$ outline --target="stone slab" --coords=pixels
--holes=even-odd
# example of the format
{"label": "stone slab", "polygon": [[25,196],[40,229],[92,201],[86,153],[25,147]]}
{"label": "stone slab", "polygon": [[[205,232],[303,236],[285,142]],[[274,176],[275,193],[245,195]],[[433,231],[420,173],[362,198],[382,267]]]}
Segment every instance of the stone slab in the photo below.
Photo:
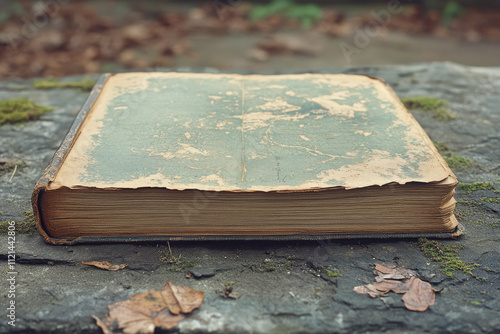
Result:
{"label": "stone slab", "polygon": [[[480,264],[473,276],[459,272],[450,277],[443,274],[438,264],[427,258],[418,247],[415,240],[355,240],[308,242],[172,242],[169,249],[165,243],[144,243],[53,246],[45,244],[39,236],[18,235],[16,239],[16,327],[7,325],[6,308],[9,302],[7,275],[2,281],[0,332],[25,333],[99,333],[91,315],[105,316],[108,305],[149,289],[160,289],[167,281],[205,291],[205,300],[202,307],[178,325],[176,331],[182,333],[274,333],[327,332],[350,333],[500,333],[500,204],[486,202],[480,197],[499,197],[493,190],[475,191],[471,195],[457,189],[459,219],[468,231],[457,240],[439,241],[443,244],[461,246],[460,255],[463,260]],[[433,140],[447,144],[456,154],[477,161],[473,167],[455,170],[460,182],[490,181],[498,191],[500,184],[500,68],[477,68],[448,63],[426,63],[409,65],[326,69],[321,73],[351,73],[372,75],[385,79],[401,97],[431,96],[449,100],[451,111],[458,116],[455,120],[439,122],[426,112],[414,112],[415,116]],[[55,110],[23,126],[3,125],[0,129],[0,157],[25,162],[27,166],[13,176],[9,173],[0,176],[0,200],[1,220],[23,220],[24,212],[31,210],[30,197],[34,184],[62,140],[76,113],[88,94],[77,90],[36,90],[31,87],[32,80],[0,82],[0,98],[28,97],[41,104],[54,106]],[[392,294],[376,300],[353,292],[353,287],[373,281],[373,262],[395,262],[418,273],[420,277],[442,290],[430,310],[420,313],[406,310],[399,295]],[[128,263],[129,267],[114,273],[80,264],[92,260],[105,260],[115,263]],[[219,293],[227,282],[233,282],[234,291],[242,294],[240,299],[224,299]],[[7,270],[7,236],[0,236],[1,271]],[[342,277],[328,277],[323,269],[339,271]]]}

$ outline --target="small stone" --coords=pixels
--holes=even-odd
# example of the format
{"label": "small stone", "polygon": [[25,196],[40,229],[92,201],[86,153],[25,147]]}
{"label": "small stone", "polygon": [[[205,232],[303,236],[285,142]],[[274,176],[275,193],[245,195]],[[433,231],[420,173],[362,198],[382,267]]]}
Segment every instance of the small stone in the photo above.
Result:
{"label": "small stone", "polygon": [[206,278],[214,276],[216,273],[214,269],[205,267],[195,267],[190,270],[190,272],[194,277],[198,279],[202,278]]}

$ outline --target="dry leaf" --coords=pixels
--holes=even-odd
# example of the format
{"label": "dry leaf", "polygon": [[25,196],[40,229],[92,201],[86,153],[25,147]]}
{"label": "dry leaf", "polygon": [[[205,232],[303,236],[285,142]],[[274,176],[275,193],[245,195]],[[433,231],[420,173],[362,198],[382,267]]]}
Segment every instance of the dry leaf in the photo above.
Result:
{"label": "dry leaf", "polygon": [[373,284],[373,285],[378,291],[387,292],[392,291],[396,293],[404,293],[409,290],[408,289],[408,282],[402,282],[395,280],[383,280]]}
{"label": "dry leaf", "polygon": [[128,266],[128,264],[120,264],[118,265],[112,264],[107,261],[92,261],[90,262],[82,262],[82,264],[92,266],[94,266],[98,268],[111,271],[115,271],[120,270]]}
{"label": "dry leaf", "polygon": [[412,277],[408,282],[408,291],[403,295],[402,299],[406,308],[413,311],[426,311],[430,305],[434,305],[435,299],[435,291],[428,282],[425,282],[416,277]]}
{"label": "dry leaf", "polygon": [[415,275],[416,274],[412,271],[404,268],[400,268],[395,266],[392,268],[383,265],[378,263],[375,263],[375,274],[379,276],[384,275],[393,275],[392,277],[390,276],[386,276],[383,278],[401,279],[396,277],[400,276],[403,276],[403,278],[408,278]]}
{"label": "dry leaf", "polygon": [[394,268],[390,268],[386,266],[382,265],[378,263],[375,263],[375,270],[381,273],[382,274],[393,274],[397,272]]}
{"label": "dry leaf", "polygon": [[97,317],[96,316],[92,316],[92,318],[96,321],[96,325],[99,327],[100,327],[103,332],[103,334],[112,334],[112,333],[108,327],[108,325],[102,321]]}
{"label": "dry leaf", "polygon": [[399,274],[383,274],[376,276],[375,279],[377,282],[382,281],[388,279],[402,280],[407,278],[406,276]]}
{"label": "dry leaf", "polygon": [[[400,294],[404,294],[402,299],[406,308],[413,311],[426,311],[430,305],[434,305],[435,299],[435,293],[441,291],[435,289],[427,282],[425,282],[416,277],[413,271],[403,268],[399,268],[395,266],[392,268],[376,263],[374,273],[376,282],[372,284],[368,284],[363,286],[356,286],[353,290],[360,294],[367,294],[374,299],[378,296],[383,296],[390,291]],[[409,277],[410,279],[403,282],[401,280]]]}
{"label": "dry leaf", "polygon": [[385,296],[385,293],[378,290],[376,288],[373,284],[367,284],[369,285],[358,286],[354,287],[353,290],[358,293],[361,294],[368,294],[371,298],[375,298],[378,296]]}
{"label": "dry leaf", "polygon": [[203,299],[204,293],[201,291],[197,291],[191,288],[183,286],[177,286],[169,282],[168,282],[163,290],[160,291],[164,300],[168,303],[168,307],[171,313],[175,314],[179,314],[179,312],[185,313],[189,313],[198,308],[201,303]]}
{"label": "dry leaf", "polygon": [[130,299],[118,302],[108,306],[109,314],[104,320],[94,317],[98,326],[102,329],[104,334],[108,334],[120,329],[125,333],[141,333],[146,334],[153,333],[157,327],[167,330],[174,328],[185,316],[181,313],[189,313],[200,306],[204,297],[203,291],[197,291],[189,287],[177,286],[168,282],[162,290],[150,290],[144,293],[134,295]]}

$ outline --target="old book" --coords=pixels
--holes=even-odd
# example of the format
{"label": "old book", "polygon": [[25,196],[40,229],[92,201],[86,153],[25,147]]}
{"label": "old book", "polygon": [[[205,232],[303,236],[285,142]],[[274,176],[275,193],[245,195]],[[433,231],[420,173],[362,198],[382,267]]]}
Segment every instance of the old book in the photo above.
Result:
{"label": "old book", "polygon": [[58,244],[91,241],[186,239],[300,239],[358,237],[454,237],[461,233],[453,213],[456,202],[453,197],[457,180],[426,134],[388,86],[378,79],[360,75],[261,75],[154,73],[125,73],[101,77],[58,151],[35,187],[32,201],[40,232],[47,242]]}

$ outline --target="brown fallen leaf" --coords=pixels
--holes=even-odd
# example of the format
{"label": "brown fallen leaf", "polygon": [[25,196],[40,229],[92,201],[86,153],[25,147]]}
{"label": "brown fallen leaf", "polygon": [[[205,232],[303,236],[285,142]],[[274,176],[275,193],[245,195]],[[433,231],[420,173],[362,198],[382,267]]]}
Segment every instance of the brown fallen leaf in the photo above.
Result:
{"label": "brown fallen leaf", "polygon": [[391,277],[389,276],[385,276],[385,278],[399,279],[398,276],[403,276],[404,278],[408,278],[415,275],[413,271],[395,266],[391,268],[387,266],[377,263],[375,263],[375,274],[379,276],[384,275],[395,275]]}
{"label": "brown fallen leaf", "polygon": [[92,316],[92,318],[96,321],[96,325],[103,331],[103,334],[112,334],[113,332],[108,328],[108,324],[102,321],[97,317],[96,316]]}
{"label": "brown fallen leaf", "polygon": [[204,291],[197,291],[191,288],[182,286],[177,286],[169,282],[165,286],[162,290],[150,290],[144,293],[134,295],[130,299],[118,302],[108,306],[109,311],[109,315],[103,320],[93,316],[97,324],[102,330],[104,334],[109,334],[121,329],[125,333],[138,333],[147,334],[154,333],[157,327],[167,330],[174,328],[185,316],[181,313],[189,313],[200,306],[203,301],[204,295]]}
{"label": "brown fallen leaf", "polygon": [[375,270],[376,270],[383,274],[392,274],[396,272],[395,269],[387,267],[378,263],[375,263]]}
{"label": "brown fallen leaf", "polygon": [[368,294],[371,298],[375,298],[378,296],[385,296],[385,293],[381,291],[377,290],[377,288],[372,284],[366,284],[368,285],[358,286],[354,287],[353,290],[358,293],[361,294]]}
{"label": "brown fallen leaf", "polygon": [[83,265],[87,265],[96,267],[102,269],[111,271],[115,271],[120,270],[128,266],[128,264],[118,264],[120,265],[111,264],[110,262],[106,261],[93,261],[89,262],[82,262]]}
{"label": "brown fallen leaf", "polygon": [[389,292],[391,291],[399,294],[408,291],[408,282],[410,281],[404,282],[403,282],[395,280],[382,280],[373,284],[374,287],[379,291],[385,292]]}
{"label": "brown fallen leaf", "polygon": [[[169,301],[168,304],[169,309],[173,314],[177,314],[180,312],[185,313],[189,313],[200,306],[203,300],[204,295],[203,291],[197,291],[191,288],[183,286],[176,286],[170,282],[167,283],[163,290],[160,291],[164,299]],[[172,295],[174,299],[170,299]]]}
{"label": "brown fallen leaf", "polygon": [[[430,305],[434,305],[436,292],[440,292],[440,290],[435,289],[427,282],[425,282],[416,277],[413,271],[395,266],[391,268],[380,264],[376,263],[374,273],[376,275],[374,283],[356,287],[352,290],[360,294],[367,294],[374,299],[378,296],[383,296],[390,291],[400,294],[404,294],[402,300],[406,308],[413,311],[426,311]],[[410,278],[405,281],[400,281],[407,278]]]}
{"label": "brown fallen leaf", "polygon": [[398,274],[382,274],[377,276],[376,275],[375,279],[377,282],[382,281],[387,279],[398,280],[402,280],[407,278],[406,276]]}
{"label": "brown fallen leaf", "polygon": [[408,291],[403,295],[402,299],[406,308],[413,311],[418,311],[422,312],[427,310],[429,306],[434,305],[435,299],[435,291],[428,282],[425,282],[416,277],[412,277],[408,282]]}

